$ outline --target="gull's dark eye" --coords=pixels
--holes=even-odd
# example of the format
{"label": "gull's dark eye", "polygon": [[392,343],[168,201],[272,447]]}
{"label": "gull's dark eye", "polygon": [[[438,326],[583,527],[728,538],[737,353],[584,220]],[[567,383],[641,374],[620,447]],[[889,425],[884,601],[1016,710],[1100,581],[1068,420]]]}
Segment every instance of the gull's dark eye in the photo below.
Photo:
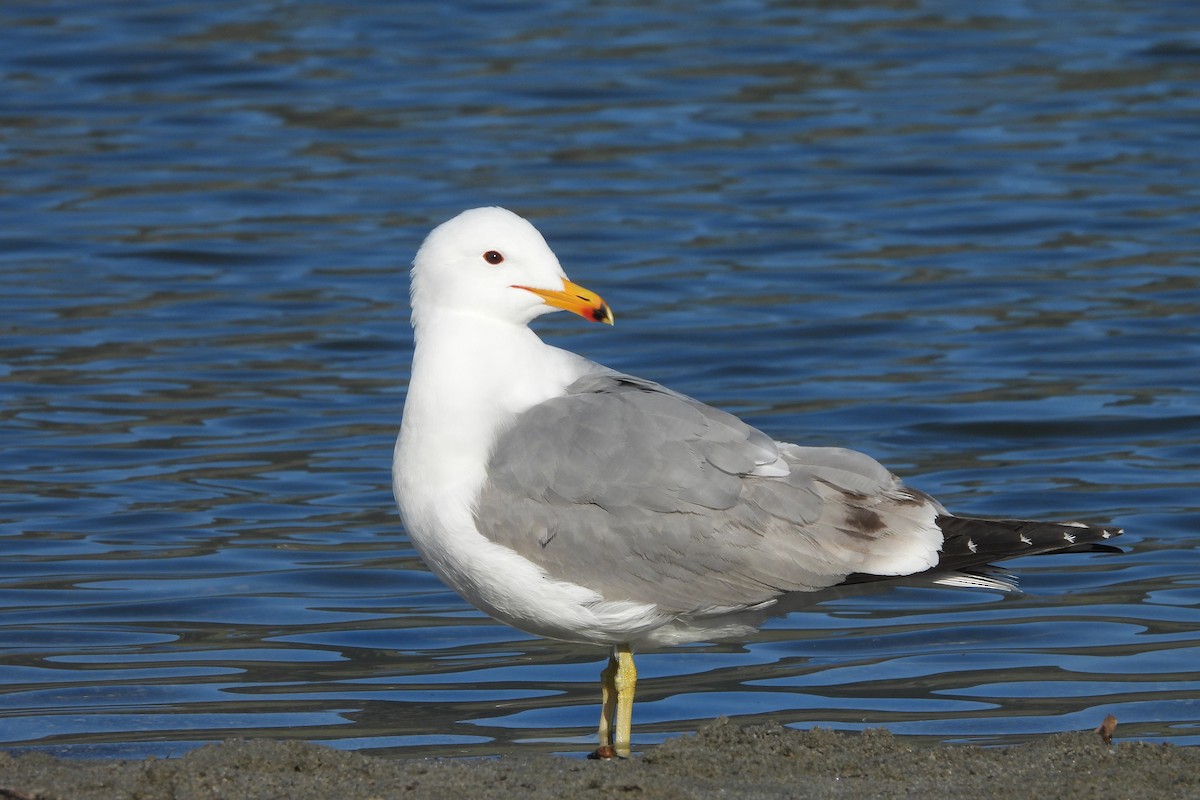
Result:
{"label": "gull's dark eye", "polygon": [[504,258],[503,254],[495,250],[489,250],[483,254],[483,257],[486,262],[492,265],[497,265],[503,262]]}

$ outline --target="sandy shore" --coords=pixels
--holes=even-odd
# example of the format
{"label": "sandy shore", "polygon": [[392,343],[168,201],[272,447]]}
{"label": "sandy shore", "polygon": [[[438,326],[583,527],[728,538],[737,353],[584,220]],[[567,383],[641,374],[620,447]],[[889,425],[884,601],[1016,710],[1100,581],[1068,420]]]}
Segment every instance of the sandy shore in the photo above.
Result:
{"label": "sandy shore", "polygon": [[299,742],[237,741],[204,747],[177,759],[134,761],[68,761],[35,754],[13,757],[0,752],[0,798],[26,800],[151,800],[225,798],[354,800],[372,798],[551,798],[624,797],[678,799],[715,797],[764,798],[1022,798],[1135,798],[1139,799],[1200,797],[1200,749],[1118,740],[1106,747],[1095,733],[1057,734],[1028,745],[990,749],[965,746],[926,746],[909,744],[884,731],[849,734],[821,731],[799,732],[772,725],[746,727],[719,720],[701,729],[697,735],[674,739],[627,760],[599,762],[540,755],[484,759],[383,759]]}

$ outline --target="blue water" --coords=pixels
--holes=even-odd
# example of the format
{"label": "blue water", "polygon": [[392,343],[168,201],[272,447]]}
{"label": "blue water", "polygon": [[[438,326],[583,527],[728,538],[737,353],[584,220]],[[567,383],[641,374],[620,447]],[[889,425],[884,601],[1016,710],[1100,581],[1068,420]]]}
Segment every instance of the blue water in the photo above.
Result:
{"label": "blue water", "polygon": [[388,475],[410,353],[405,267],[427,230],[465,207],[502,203],[537,222],[574,279],[604,295],[617,313],[613,330],[559,314],[538,324],[548,340],[737,412],[780,439],[862,448],[961,513],[1079,519],[1123,525],[1125,555],[1075,555],[1010,562],[1024,594],[901,586],[868,595],[832,597],[770,623],[753,642],[685,647],[641,656],[635,746],[691,731],[714,715],[855,730],[875,726],[930,740],[1014,743],[1048,731],[1089,729],[1114,712],[1118,737],[1200,744],[1200,173],[1200,10],[1192,3],[1016,3],[964,11],[957,3],[389,3],[219,2],[190,4],[51,2],[0,4],[0,673],[0,746],[79,755],[170,755],[231,735],[298,738],[394,755],[588,750],[597,720],[599,651],[532,638],[484,618],[423,570],[392,507]]}

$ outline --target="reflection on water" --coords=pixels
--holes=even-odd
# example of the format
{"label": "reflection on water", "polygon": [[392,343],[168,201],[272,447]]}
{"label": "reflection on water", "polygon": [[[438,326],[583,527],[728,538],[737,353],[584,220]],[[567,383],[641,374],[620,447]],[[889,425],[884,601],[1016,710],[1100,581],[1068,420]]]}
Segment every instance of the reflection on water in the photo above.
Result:
{"label": "reflection on water", "polygon": [[826,599],[771,622],[752,642],[678,648],[642,656],[634,743],[651,744],[717,715],[851,729],[875,726],[935,739],[1010,742],[1047,731],[1089,728],[1114,712],[1120,736],[1198,743],[1200,403],[1200,303],[1193,124],[1200,106],[1198,12],[1184,5],[1134,10],[1114,4],[963,13],[936,3],[910,8],[868,3],[819,8],[578,3],[547,11],[469,3],[410,6],[213,3],[191,8],[49,3],[0,8],[6,100],[0,114],[0,607],[0,744],[84,755],[172,753],[225,736],[287,736],[391,753],[493,753],[509,748],[585,751],[595,729],[600,651],[530,638],[485,619],[426,573],[405,540],[387,489],[391,444],[402,406],[409,345],[403,268],[427,229],[465,207],[500,202],[536,220],[572,275],[613,302],[621,325],[605,331],[552,317],[539,326],[555,342],[737,412],[781,439],[862,448],[963,513],[1093,519],[1125,526],[1125,556],[1073,555],[1014,562],[1025,595],[904,586]]}

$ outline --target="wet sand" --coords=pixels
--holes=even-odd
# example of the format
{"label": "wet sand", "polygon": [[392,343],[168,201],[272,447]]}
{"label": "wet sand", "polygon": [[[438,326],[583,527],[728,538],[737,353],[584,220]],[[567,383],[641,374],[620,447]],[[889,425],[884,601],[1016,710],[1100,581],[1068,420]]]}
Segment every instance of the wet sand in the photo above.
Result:
{"label": "wet sand", "polygon": [[913,744],[880,730],[849,734],[818,730],[800,732],[773,725],[743,727],[720,719],[691,736],[676,738],[625,760],[602,762],[541,755],[480,759],[385,759],[299,742],[234,740],[198,749],[180,758],[137,761],[67,761],[35,753],[14,757],[0,752],[0,798],[26,800],[200,800],[208,798],[270,800],[401,798],[666,798],[936,798],[1071,799],[1200,797],[1200,749],[1116,739],[1109,747],[1093,732],[1052,735],[1027,745],[999,748]]}

